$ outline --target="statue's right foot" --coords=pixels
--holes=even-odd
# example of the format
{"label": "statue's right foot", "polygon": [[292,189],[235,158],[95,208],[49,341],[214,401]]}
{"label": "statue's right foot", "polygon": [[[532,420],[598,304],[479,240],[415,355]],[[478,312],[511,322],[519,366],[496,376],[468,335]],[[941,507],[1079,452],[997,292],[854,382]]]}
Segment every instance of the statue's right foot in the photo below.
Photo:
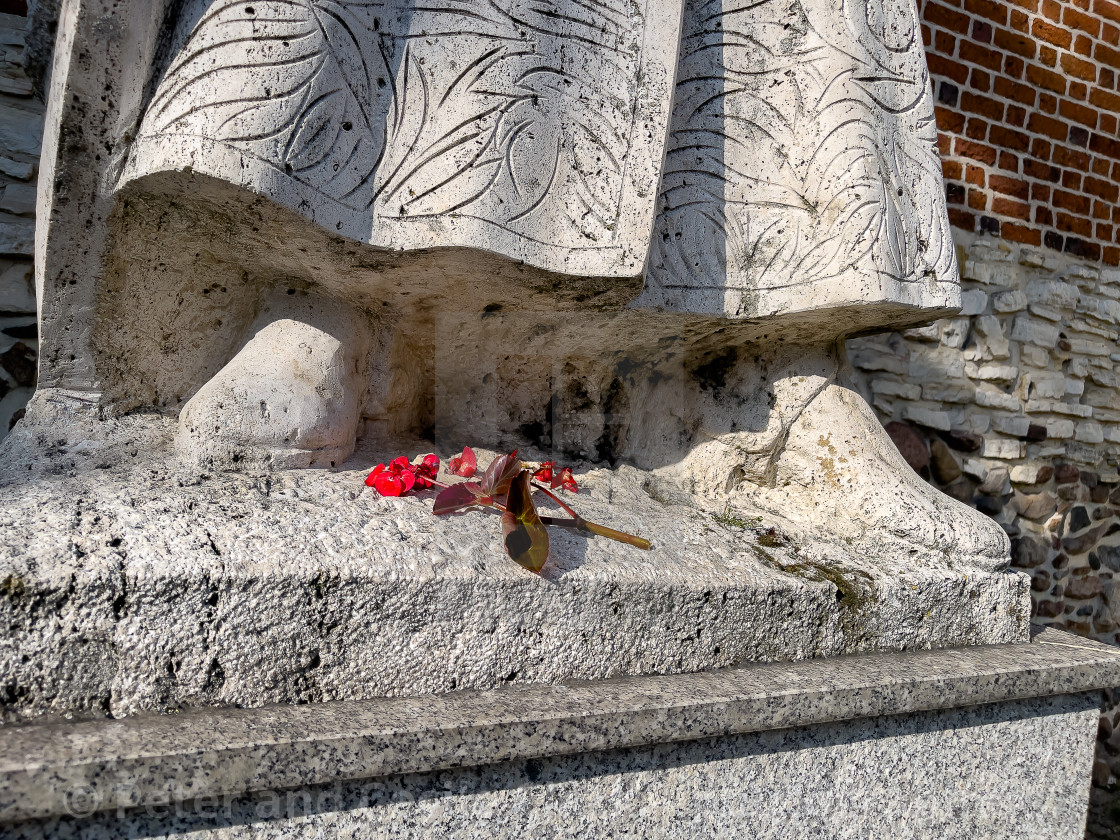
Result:
{"label": "statue's right foot", "polygon": [[363,376],[369,344],[369,325],[363,316],[347,304],[302,292],[274,294],[266,301],[252,329],[253,335],[236,356],[197,392],[181,410],[175,448],[185,462],[206,469],[331,467],[342,462],[354,449],[360,409],[368,377]]}
{"label": "statue's right foot", "polygon": [[1000,526],[988,517],[940,492],[918,476],[902,457],[869,406],[857,392],[832,382],[801,410],[775,458],[773,480],[765,485],[743,485],[739,490],[755,505],[839,538],[854,549],[870,556],[889,556],[901,561],[931,555],[955,566],[973,566],[990,572],[1005,568],[1009,561],[1009,540]]}
{"label": "statue's right foot", "polygon": [[848,374],[842,348],[785,346],[765,357],[749,358],[727,373],[720,392],[700,390],[693,401],[664,404],[692,406],[693,413],[681,412],[691,425],[706,431],[706,436],[666,471],[684,478],[696,492],[721,504],[768,511],[828,541],[836,541],[868,557],[920,563],[924,560],[994,571],[1009,565],[1009,540],[998,523],[930,486],[906,463],[865,399],[842,383]]}

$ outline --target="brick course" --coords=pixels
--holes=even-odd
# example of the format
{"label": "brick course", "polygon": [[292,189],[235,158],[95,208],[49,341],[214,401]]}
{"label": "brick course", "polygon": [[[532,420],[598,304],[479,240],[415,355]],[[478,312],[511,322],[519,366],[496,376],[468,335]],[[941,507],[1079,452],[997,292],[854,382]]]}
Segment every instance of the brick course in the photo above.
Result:
{"label": "brick course", "polygon": [[1120,92],[1116,89],[1120,61],[1120,4],[1114,0],[924,0],[919,7],[936,105],[935,112],[951,224],[971,232],[988,232],[1018,243],[1037,245],[1113,265],[1120,264],[1120,218],[1115,207],[1120,192]]}

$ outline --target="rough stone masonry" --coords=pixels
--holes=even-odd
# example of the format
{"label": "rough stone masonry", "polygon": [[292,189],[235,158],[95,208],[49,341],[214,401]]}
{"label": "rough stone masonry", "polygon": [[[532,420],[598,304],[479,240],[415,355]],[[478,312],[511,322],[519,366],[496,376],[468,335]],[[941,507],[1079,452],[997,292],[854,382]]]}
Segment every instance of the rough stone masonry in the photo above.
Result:
{"label": "rough stone masonry", "polygon": [[36,308],[32,272],[36,178],[42,135],[43,105],[32,93],[32,85],[24,71],[23,64],[27,17],[0,13],[0,436],[4,435],[19,417],[35,386],[37,359]]}

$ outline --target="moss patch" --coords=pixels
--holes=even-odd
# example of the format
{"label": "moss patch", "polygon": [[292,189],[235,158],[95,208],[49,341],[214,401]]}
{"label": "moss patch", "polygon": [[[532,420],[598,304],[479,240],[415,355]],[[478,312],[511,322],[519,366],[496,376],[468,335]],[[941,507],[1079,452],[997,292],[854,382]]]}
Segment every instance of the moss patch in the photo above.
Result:
{"label": "moss patch", "polygon": [[762,521],[762,517],[754,517],[747,519],[736,516],[729,507],[722,512],[712,514],[712,518],[717,522],[727,527],[740,529],[740,530],[753,528],[758,526]]}
{"label": "moss patch", "polygon": [[872,576],[859,570],[822,563],[798,562],[780,565],[782,571],[800,578],[814,582],[830,582],[837,589],[837,599],[842,607],[853,616],[862,616],[875,604],[875,588]]}
{"label": "moss patch", "polygon": [[0,581],[0,594],[10,599],[14,600],[24,593],[26,587],[22,578],[15,575],[9,575]]}

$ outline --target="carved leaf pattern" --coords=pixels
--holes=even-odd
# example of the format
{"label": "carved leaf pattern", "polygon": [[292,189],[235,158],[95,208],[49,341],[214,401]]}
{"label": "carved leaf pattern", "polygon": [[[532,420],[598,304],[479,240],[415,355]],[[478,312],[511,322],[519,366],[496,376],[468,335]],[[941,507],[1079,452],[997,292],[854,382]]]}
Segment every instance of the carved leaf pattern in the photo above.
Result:
{"label": "carved leaf pattern", "polygon": [[650,271],[664,289],[773,289],[825,280],[857,269],[869,276],[879,273],[904,282],[932,275],[942,279],[955,274],[955,256],[946,232],[943,206],[936,199],[942,188],[926,65],[915,11],[911,0],[701,0],[685,18],[676,93]]}
{"label": "carved leaf pattern", "polygon": [[641,7],[626,0],[442,0],[429,5],[403,0],[220,0],[199,3],[181,14],[176,49],[145,115],[143,135],[194,135],[268,163],[333,201],[376,217],[411,218],[456,214],[471,215],[520,233],[531,231],[533,217],[549,219],[557,239],[585,245],[611,239],[619,210],[622,173],[634,118],[642,28]]}

